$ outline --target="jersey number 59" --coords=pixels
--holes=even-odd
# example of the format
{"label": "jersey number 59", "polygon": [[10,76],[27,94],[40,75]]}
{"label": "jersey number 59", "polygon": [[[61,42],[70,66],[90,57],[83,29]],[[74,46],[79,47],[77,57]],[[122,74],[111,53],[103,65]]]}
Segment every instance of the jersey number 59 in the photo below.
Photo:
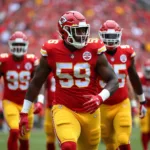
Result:
{"label": "jersey number 59", "polygon": [[78,87],[87,87],[89,85],[90,81],[90,77],[91,73],[89,63],[76,63],[74,66],[73,64],[68,62],[69,63],[57,63],[56,66],[57,67],[56,70],[56,75],[58,76],[60,83],[59,81],[60,85],[64,88],[70,88],[75,85]]}

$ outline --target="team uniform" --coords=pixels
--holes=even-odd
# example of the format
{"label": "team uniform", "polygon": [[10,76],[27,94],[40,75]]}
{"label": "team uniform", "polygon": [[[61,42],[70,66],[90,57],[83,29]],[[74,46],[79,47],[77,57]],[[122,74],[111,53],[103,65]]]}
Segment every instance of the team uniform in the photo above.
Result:
{"label": "team uniform", "polygon": [[[2,102],[4,115],[6,121],[10,129],[19,129],[19,112],[21,111],[25,94],[27,89],[29,85],[29,83],[33,75],[34,69],[35,67],[38,63],[38,59],[32,54],[28,54],[24,55],[24,57],[22,61],[14,61],[13,56],[10,54],[5,53],[0,55],[0,71],[4,79],[4,90]],[[29,115],[29,128],[32,128],[33,122],[33,111],[31,108]],[[29,139],[30,132],[29,134],[29,132],[24,136],[19,138],[24,139]]]}
{"label": "team uniform", "polygon": [[[132,125],[130,102],[128,96],[127,78],[128,74],[128,69],[130,66],[132,58],[135,56],[135,53],[131,47],[127,45],[122,45],[117,47],[116,53],[113,55],[111,55],[106,52],[105,54],[109,62],[112,66],[117,76],[118,76],[119,86],[118,90],[110,97],[100,106],[101,116],[101,132],[102,139],[106,145],[107,149],[108,150],[116,150],[116,149],[119,145],[128,144],[130,140],[131,131]],[[105,84],[99,77],[98,82],[98,92],[102,90],[104,88]],[[117,143],[117,147],[116,145],[115,143]]]}
{"label": "team uniform", "polygon": [[148,143],[150,140],[150,80],[145,78],[145,76],[141,74],[140,75],[141,82],[143,89],[147,102],[146,104],[147,110],[146,116],[144,118],[140,119],[140,125],[142,136],[143,146],[145,149],[143,150],[147,150]]}
{"label": "team uniform", "polygon": [[48,61],[50,68],[52,68],[54,77],[56,81],[56,87],[55,98],[53,102],[53,106],[52,111],[54,126],[57,137],[61,144],[69,140],[70,141],[78,143],[78,149],[81,150],[88,150],[86,149],[94,150],[98,149],[98,145],[100,140],[100,112],[98,108],[93,114],[85,113],[83,109],[83,105],[87,100],[82,96],[88,94],[97,95],[96,79],[97,75],[95,71],[95,66],[98,56],[106,50],[104,44],[97,39],[89,39],[88,44],[84,47],[73,52],[69,51],[65,46],[63,40],[50,40],[44,44],[41,50],[42,56],[46,57]]}
{"label": "team uniform", "polygon": [[46,84],[46,106],[45,110],[44,125],[44,129],[47,136],[46,138],[46,142],[49,143],[55,143],[55,138],[54,131],[52,123],[52,118],[51,114],[52,102],[54,100],[55,92],[55,80],[52,73],[51,73],[48,78]]}

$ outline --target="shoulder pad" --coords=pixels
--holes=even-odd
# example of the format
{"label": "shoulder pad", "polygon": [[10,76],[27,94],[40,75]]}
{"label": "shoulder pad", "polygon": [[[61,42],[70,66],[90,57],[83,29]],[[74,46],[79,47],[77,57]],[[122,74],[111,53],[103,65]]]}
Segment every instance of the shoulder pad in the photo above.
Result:
{"label": "shoulder pad", "polygon": [[120,47],[123,51],[124,49],[129,55],[130,53],[130,57],[134,57],[136,54],[133,48],[134,47],[132,47],[129,45],[120,45]]}
{"label": "shoulder pad", "polygon": [[40,52],[42,56],[48,56],[49,51],[50,51],[55,48],[57,47],[57,45],[61,42],[59,41],[63,41],[61,40],[53,39],[55,40],[51,39],[49,40],[43,44],[42,48],[41,48]]}
{"label": "shoulder pad", "polygon": [[8,57],[9,59],[9,54],[7,53],[4,53],[0,54],[0,65],[7,60]]}
{"label": "shoulder pad", "polygon": [[7,53],[2,53],[1,55],[0,53],[0,58],[8,58],[9,56],[9,54]]}
{"label": "shoulder pad", "polygon": [[130,49],[132,47],[129,45],[120,45],[120,48],[123,49]]}
{"label": "shoulder pad", "polygon": [[106,48],[104,44],[100,39],[96,38],[89,38],[88,42],[88,46],[89,44],[92,49],[96,49],[97,52],[95,53],[100,54],[106,51]]}
{"label": "shoulder pad", "polygon": [[54,48],[52,47],[56,47],[56,46],[59,42],[60,40],[55,39],[51,39],[49,40],[43,44],[42,48],[41,48],[40,52],[42,56],[48,56],[48,50]]}
{"label": "shoulder pad", "polygon": [[39,63],[39,59],[33,54],[26,54],[27,59],[29,59],[33,62],[34,66],[37,66]]}

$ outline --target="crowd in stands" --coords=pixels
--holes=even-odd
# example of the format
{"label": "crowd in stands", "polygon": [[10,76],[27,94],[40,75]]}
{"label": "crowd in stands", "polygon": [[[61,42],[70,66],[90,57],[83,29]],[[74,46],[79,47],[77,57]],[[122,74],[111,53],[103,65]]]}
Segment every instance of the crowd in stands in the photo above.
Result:
{"label": "crowd in stands", "polygon": [[[85,15],[88,21],[91,25],[91,37],[98,37],[98,31],[102,23],[108,19],[111,19],[116,21],[120,24],[123,29],[123,37],[122,44],[128,44],[132,46],[135,50],[137,54],[137,60],[138,64],[142,64],[142,62],[145,58],[150,57],[150,42],[149,38],[150,34],[150,11],[143,8],[137,0],[76,0],[12,0],[0,0],[0,43],[1,47],[0,49],[0,53],[8,51],[8,46],[7,42],[10,35],[15,31],[20,30],[24,32],[29,38],[30,43],[29,48],[30,53],[34,53],[39,56],[40,54],[39,52],[40,48],[45,41],[52,38],[59,38],[59,35],[57,31],[57,22],[60,16],[65,12],[69,10],[76,10],[80,12]],[[140,69],[140,65],[136,65],[139,66]]]}

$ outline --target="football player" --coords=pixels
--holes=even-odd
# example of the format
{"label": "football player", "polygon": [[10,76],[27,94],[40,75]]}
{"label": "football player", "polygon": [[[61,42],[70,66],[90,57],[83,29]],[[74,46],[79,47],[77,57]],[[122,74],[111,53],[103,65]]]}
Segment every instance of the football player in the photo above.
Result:
{"label": "football player", "polygon": [[46,135],[46,142],[47,150],[55,150],[55,138],[54,131],[52,123],[52,113],[51,115],[52,101],[54,100],[55,94],[55,80],[52,73],[50,73],[46,82],[45,89],[46,87],[46,107],[45,111],[44,124],[44,128]]}
{"label": "football player", "polygon": [[147,109],[147,113],[145,117],[144,118],[140,120],[141,132],[141,139],[143,147],[143,150],[148,150],[148,144],[150,141],[150,59],[149,59],[145,61],[143,67],[143,74],[140,75],[140,77],[143,88],[144,93],[147,101],[146,105]]}
{"label": "football player", "polygon": [[[17,32],[13,33],[9,40],[8,44],[9,44],[10,53],[4,53],[0,54],[0,73],[2,74],[4,81],[4,91],[2,103],[3,107],[4,116],[7,123],[10,129],[9,133],[8,142],[7,144],[8,150],[28,150],[29,148],[29,140],[30,132],[27,132],[24,136],[20,137],[19,136],[19,114],[22,108],[23,102],[25,95],[27,88],[28,90],[29,83],[33,75],[35,68],[38,64],[38,59],[32,54],[26,54],[27,52],[29,42],[28,41],[27,36],[23,33],[19,31],[15,31]],[[32,129],[33,121],[33,111],[32,106],[29,112],[28,118],[29,122],[28,127]],[[18,148],[18,138],[20,142],[20,148]]]}
{"label": "football player", "polygon": [[[88,40],[90,31],[90,25],[86,21],[85,17],[80,13],[76,11],[69,11],[62,15],[58,22],[58,26],[59,30],[62,40],[50,40],[44,43],[41,50],[42,58],[41,56],[40,62],[33,79],[26,94],[23,107],[20,116],[20,131],[21,135],[23,135],[28,124],[28,116],[29,110],[42,85],[45,81],[48,76],[52,71],[56,82],[55,98],[53,102],[52,113],[54,128],[57,137],[60,143],[61,150],[86,150],[88,149],[93,150],[97,150],[99,145],[100,137],[100,114],[99,107],[118,87],[118,81],[116,76],[112,68],[107,61],[103,53],[106,49],[102,41],[95,39]],[[104,89],[98,94],[97,93],[96,80],[97,74],[107,83]]]}
{"label": "football player", "polygon": [[[130,140],[132,125],[131,111],[130,102],[128,97],[127,76],[129,76],[129,78],[134,89],[140,101],[140,117],[144,117],[146,112],[145,103],[145,97],[143,92],[141,83],[136,71],[134,63],[135,52],[134,52],[133,48],[128,45],[120,45],[121,43],[122,29],[119,25],[119,24],[112,20],[107,20],[107,21],[103,23],[102,27],[100,28],[99,33],[100,38],[104,43],[106,46],[107,50],[105,54],[109,63],[111,64],[118,78],[119,83],[119,87],[117,91],[102,104],[100,108],[101,110],[101,128],[102,140],[104,141],[107,150],[115,150],[118,144],[119,150],[129,150],[131,149],[130,144]],[[99,91],[101,91],[105,85],[105,83],[103,79],[99,79],[98,85],[99,87]]]}

